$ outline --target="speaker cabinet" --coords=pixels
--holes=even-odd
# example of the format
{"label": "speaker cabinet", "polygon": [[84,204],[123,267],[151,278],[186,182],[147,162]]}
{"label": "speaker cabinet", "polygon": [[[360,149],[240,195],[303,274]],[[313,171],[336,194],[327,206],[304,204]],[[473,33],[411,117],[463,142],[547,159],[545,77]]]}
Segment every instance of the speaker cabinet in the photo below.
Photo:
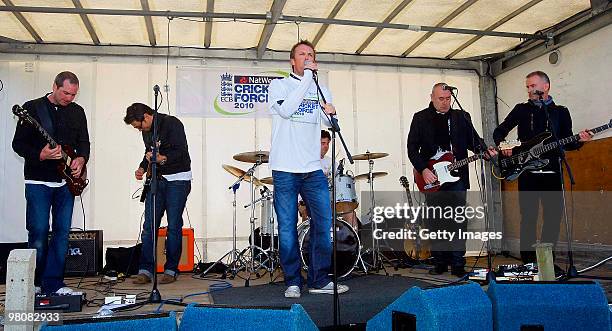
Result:
{"label": "speaker cabinet", "polygon": [[66,259],[65,276],[90,276],[99,274],[102,270],[103,264],[103,230],[87,230],[85,231],[71,231],[69,234],[69,244]]}
{"label": "speaker cabinet", "polygon": [[[194,267],[194,232],[193,228],[182,228],[182,246],[181,255],[178,268],[180,272],[191,272]],[[164,272],[164,265],[166,261],[166,242],[167,228],[163,227],[158,230],[157,249],[157,272]]]}

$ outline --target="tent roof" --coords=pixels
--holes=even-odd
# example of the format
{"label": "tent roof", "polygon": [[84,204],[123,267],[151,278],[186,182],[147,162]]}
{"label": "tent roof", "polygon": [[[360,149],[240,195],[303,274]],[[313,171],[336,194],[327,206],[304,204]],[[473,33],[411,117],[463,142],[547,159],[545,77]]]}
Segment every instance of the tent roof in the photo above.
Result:
{"label": "tent roof", "polygon": [[257,49],[259,57],[267,50],[287,51],[299,38],[314,41],[318,52],[406,57],[424,57],[462,59],[507,51],[526,40],[547,38],[538,32],[591,8],[591,0],[327,0],[308,1],[288,0],[259,0],[247,1],[225,0],[104,0],[1,0],[0,5],[0,40],[11,40],[40,43],[71,43],[97,45],[167,46],[192,47],[216,49]]}

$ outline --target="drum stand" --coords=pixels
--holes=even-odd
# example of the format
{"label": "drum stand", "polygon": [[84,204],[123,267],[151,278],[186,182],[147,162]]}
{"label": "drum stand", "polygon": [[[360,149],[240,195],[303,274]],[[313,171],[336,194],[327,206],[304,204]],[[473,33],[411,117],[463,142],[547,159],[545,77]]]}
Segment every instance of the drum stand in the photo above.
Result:
{"label": "drum stand", "polygon": [[[270,224],[271,232],[270,247],[267,252],[263,248],[263,238],[264,234],[260,232],[260,240],[259,244],[262,246],[257,246],[254,231],[251,236],[252,244],[256,248],[267,255],[265,260],[261,264],[270,274],[270,283],[273,283],[275,270],[280,267],[280,263],[278,261],[278,247],[275,246],[275,226],[276,220],[274,208],[269,215],[271,221]],[[264,186],[264,191],[261,197],[244,206],[245,209],[263,201],[272,199],[272,192]],[[262,224],[259,231],[263,231],[263,224]],[[264,208],[263,202],[260,208]],[[266,222],[269,220],[262,220],[262,222]]]}
{"label": "drum stand", "polygon": [[[249,286],[252,275],[255,274],[256,278],[260,278],[258,271],[264,264],[266,262],[270,260],[268,255],[262,248],[255,245],[255,203],[254,170],[263,163],[263,155],[258,155],[257,160],[253,166],[248,169],[244,177],[250,176],[251,202],[250,209],[251,207],[250,225],[252,242],[249,243],[249,246],[240,253],[239,258],[244,264],[245,270],[247,274],[245,281],[245,287]],[[262,264],[262,254],[264,258]],[[256,267],[256,259],[258,263]]]}
{"label": "drum stand", "polygon": [[381,269],[384,270],[385,274],[388,275],[388,273],[384,265],[383,260],[391,263],[391,261],[383,255],[380,251],[380,244],[378,239],[376,239],[374,234],[378,231],[378,224],[374,220],[374,211],[375,203],[373,170],[374,162],[371,158],[368,161],[369,166],[368,177],[368,181],[370,185],[370,196],[371,208],[369,213],[370,215],[372,227],[372,246],[371,250],[372,258],[372,268],[369,270],[376,272],[380,271]]}
{"label": "drum stand", "polygon": [[[233,204],[232,202],[233,210],[233,232],[232,241],[233,245],[231,250],[226,253],[219,259],[202,273],[199,277],[202,277],[209,273],[214,267],[223,261],[226,257],[230,257],[229,263],[229,267],[231,272],[230,279],[234,279],[237,274],[239,269],[237,266],[239,252],[236,247],[237,245],[237,237],[236,222],[237,218],[236,209],[236,192],[240,185],[240,183],[245,177],[241,177],[229,187],[233,192]],[[224,271],[224,275],[228,272]]]}

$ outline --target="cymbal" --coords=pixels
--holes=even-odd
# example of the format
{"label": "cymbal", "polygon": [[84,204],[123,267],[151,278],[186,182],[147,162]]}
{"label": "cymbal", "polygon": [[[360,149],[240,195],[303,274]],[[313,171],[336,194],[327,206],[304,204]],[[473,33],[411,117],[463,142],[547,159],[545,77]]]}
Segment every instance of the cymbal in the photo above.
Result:
{"label": "cymbal", "polygon": [[[365,180],[369,179],[369,173],[363,173],[365,174],[362,174],[355,176],[354,180]],[[382,177],[388,175],[388,173],[386,172],[373,172],[372,174],[372,178],[375,179],[375,178]]]}
{"label": "cymbal", "polygon": [[372,153],[368,151],[368,152],[361,154],[353,155],[353,160],[368,160],[381,158],[385,157],[389,155],[388,153]]}
{"label": "cymbal", "polygon": [[269,152],[267,151],[255,151],[251,152],[246,152],[237,154],[233,156],[234,159],[238,161],[250,163],[255,163],[259,161],[263,163],[268,163],[269,161]]}
{"label": "cymbal", "polygon": [[274,185],[273,182],[273,178],[271,177],[266,177],[261,179],[260,178],[260,182],[264,184],[273,185]]}
{"label": "cymbal", "polygon": [[[242,170],[241,169],[230,165],[224,164],[221,167],[231,174],[238,178],[242,177],[242,176],[246,174],[246,172]],[[263,184],[256,177],[252,177],[254,178],[253,184],[257,185],[258,186],[263,186]],[[248,182],[251,182],[251,176],[249,175],[245,175],[247,176],[244,176],[244,180]]]}

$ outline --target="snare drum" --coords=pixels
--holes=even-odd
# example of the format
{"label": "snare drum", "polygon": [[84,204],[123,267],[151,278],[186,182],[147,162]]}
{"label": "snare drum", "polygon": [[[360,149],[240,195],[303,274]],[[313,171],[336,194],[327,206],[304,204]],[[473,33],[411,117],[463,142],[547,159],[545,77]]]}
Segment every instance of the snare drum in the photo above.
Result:
{"label": "snare drum", "polygon": [[[357,264],[359,259],[360,251],[360,241],[358,236],[354,229],[340,217],[339,217],[337,221],[336,240],[337,238],[337,269],[339,277],[344,277],[350,274]],[[298,225],[298,237],[303,268],[306,271],[308,267],[309,257],[309,239],[310,219]],[[329,234],[331,235],[331,228]]]}

